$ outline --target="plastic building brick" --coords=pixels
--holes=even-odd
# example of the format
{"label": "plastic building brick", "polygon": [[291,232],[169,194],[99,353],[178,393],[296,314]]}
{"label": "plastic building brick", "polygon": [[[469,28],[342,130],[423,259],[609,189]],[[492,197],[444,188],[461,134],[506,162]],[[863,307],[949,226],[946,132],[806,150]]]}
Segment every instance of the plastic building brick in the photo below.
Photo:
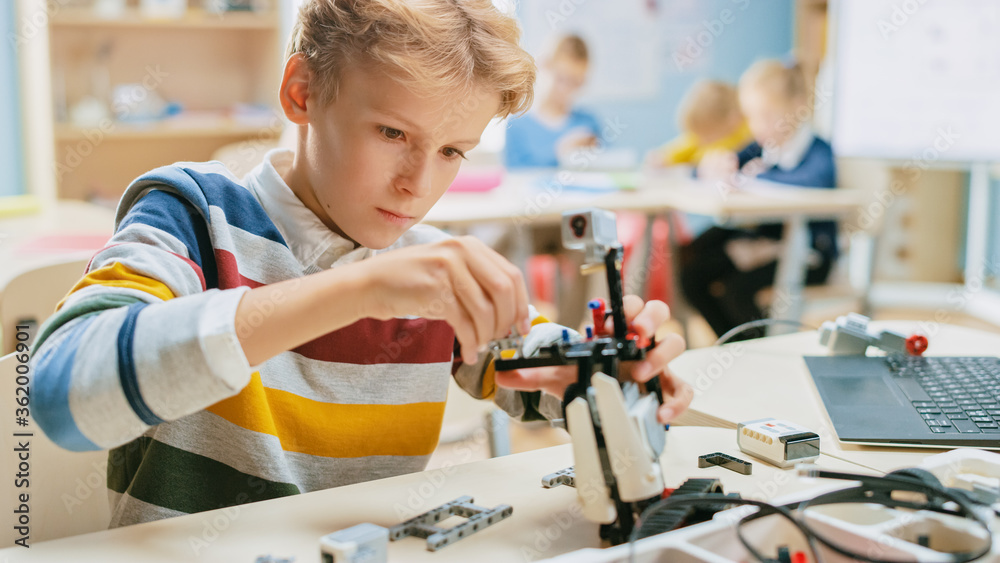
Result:
{"label": "plastic building brick", "polygon": [[569,467],[548,475],[542,478],[542,486],[545,488],[553,488],[562,485],[573,487],[575,487],[575,475],[574,466]]}
{"label": "plastic building brick", "polygon": [[[390,528],[389,537],[392,542],[411,536],[425,538],[428,551],[436,551],[497,523],[511,516],[513,509],[508,505],[499,505],[493,508],[484,508],[472,504],[474,499],[469,496],[463,496]],[[460,516],[468,519],[446,530],[435,525],[451,516]]]}
{"label": "plastic building brick", "polygon": [[702,468],[714,466],[719,466],[744,475],[748,475],[752,474],[752,463],[740,459],[720,452],[714,452],[716,453],[706,454],[699,457],[698,466]]}

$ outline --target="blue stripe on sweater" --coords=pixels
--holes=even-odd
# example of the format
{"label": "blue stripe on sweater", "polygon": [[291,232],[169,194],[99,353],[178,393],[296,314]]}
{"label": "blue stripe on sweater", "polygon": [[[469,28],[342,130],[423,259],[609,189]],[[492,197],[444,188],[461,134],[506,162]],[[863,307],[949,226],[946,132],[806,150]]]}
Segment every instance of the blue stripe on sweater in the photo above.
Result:
{"label": "blue stripe on sweater", "polygon": [[152,426],[162,423],[164,420],[158,417],[145,402],[141,395],[138,384],[133,351],[134,337],[137,318],[142,309],[149,304],[145,303],[137,303],[128,307],[126,317],[119,331],[117,343],[118,355],[118,369],[120,381],[125,395],[135,414],[146,424]]}
{"label": "blue stripe on sweater", "polygon": [[212,244],[205,221],[191,204],[187,203],[180,195],[157,189],[151,191],[139,200],[129,211],[118,227],[119,231],[135,223],[153,227],[176,237],[187,249],[190,259],[204,270],[206,264],[214,264]]}
{"label": "blue stripe on sweater", "polygon": [[210,206],[219,207],[224,213],[228,224],[232,226],[283,245],[288,246],[270,218],[252,193],[222,174],[204,173],[189,169],[183,169],[200,187]]}
{"label": "blue stripe on sweater", "polygon": [[32,413],[37,424],[51,440],[62,448],[73,451],[90,451],[102,449],[83,435],[73,419],[69,403],[69,392],[76,352],[84,333],[97,315],[85,319],[71,329],[65,339],[56,346],[48,346],[45,352],[37,358],[34,367],[36,374],[44,372],[48,375],[43,378],[33,377],[30,390],[32,401]]}
{"label": "blue stripe on sweater", "polygon": [[193,168],[171,165],[158,168],[139,177],[130,185],[119,206],[117,220],[119,224],[124,220],[143,188],[168,189],[175,192],[202,214],[206,222],[210,220],[209,206],[219,207],[226,216],[227,223],[232,226],[283,245],[288,246],[270,218],[250,191],[222,173],[209,173],[197,171]]}

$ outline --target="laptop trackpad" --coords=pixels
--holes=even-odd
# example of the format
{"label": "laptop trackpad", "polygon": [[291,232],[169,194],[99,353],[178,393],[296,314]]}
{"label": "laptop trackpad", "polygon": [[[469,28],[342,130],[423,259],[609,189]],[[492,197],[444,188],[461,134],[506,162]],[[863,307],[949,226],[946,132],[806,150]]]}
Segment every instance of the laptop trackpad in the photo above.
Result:
{"label": "laptop trackpad", "polygon": [[821,382],[817,381],[820,386],[826,399],[831,405],[842,406],[894,406],[902,404],[890,390],[883,379],[879,377],[838,376],[823,378]]}

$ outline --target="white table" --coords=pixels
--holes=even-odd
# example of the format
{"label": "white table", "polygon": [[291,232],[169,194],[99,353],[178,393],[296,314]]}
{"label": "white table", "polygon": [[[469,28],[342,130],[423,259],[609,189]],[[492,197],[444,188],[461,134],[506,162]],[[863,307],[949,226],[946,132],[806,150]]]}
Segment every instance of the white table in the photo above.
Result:
{"label": "white table", "polygon": [[[474,561],[481,563],[537,560],[600,544],[597,525],[583,519],[577,504],[577,492],[570,487],[541,488],[540,478],[572,464],[572,449],[566,445],[520,454],[262,502],[35,544],[29,550],[18,547],[0,550],[0,561],[15,563],[70,561],[80,563],[225,561],[252,563],[259,555],[294,556],[296,563],[319,561],[318,539],[323,535],[364,522],[390,526],[463,495],[471,495],[479,506],[512,505],[511,518],[436,552],[427,551],[423,539],[407,538],[389,544],[389,562],[417,562]],[[678,428],[671,430],[662,462],[667,486],[674,487],[691,477],[718,477],[727,491],[738,491],[751,498],[769,499],[816,487],[816,483],[795,479],[794,469],[780,469],[753,459],[753,475],[743,475],[718,467],[698,469],[696,456],[717,451],[749,459],[736,448],[734,430],[714,428]],[[857,472],[864,468],[832,457],[821,456],[819,464],[831,470]]]}

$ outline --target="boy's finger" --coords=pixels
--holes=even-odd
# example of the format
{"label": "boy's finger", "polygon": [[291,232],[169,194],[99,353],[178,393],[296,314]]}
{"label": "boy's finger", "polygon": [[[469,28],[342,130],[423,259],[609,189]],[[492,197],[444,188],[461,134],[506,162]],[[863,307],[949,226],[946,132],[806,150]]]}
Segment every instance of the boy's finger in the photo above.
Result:
{"label": "boy's finger", "polygon": [[458,303],[452,306],[462,307],[474,328],[477,345],[483,345],[493,338],[493,335],[497,312],[494,304],[464,263],[453,263],[450,272],[453,293]]}
{"label": "boy's finger", "polygon": [[658,410],[658,419],[664,423],[668,423],[687,410],[694,397],[693,388],[685,382],[667,372],[661,376],[661,384],[664,394],[664,402]]}
{"label": "boy's finger", "polygon": [[667,368],[669,363],[685,351],[686,343],[680,335],[670,333],[665,336],[655,347],[646,354],[646,358],[633,366],[631,373],[633,379],[640,382],[644,382],[650,379],[656,374],[664,372]]}
{"label": "boy's finger", "polygon": [[660,300],[651,300],[645,304],[642,310],[631,321],[634,329],[639,336],[645,338],[652,338],[659,327],[670,318],[670,311],[668,306]]}
{"label": "boy's finger", "polygon": [[466,258],[469,269],[490,300],[494,309],[493,324],[490,328],[490,338],[505,336],[516,322],[526,320],[528,315],[527,292],[521,272],[498,253],[481,242],[477,241],[467,247],[468,254]]}
{"label": "boy's finger", "polygon": [[525,391],[543,390],[560,397],[564,394],[566,387],[576,379],[575,366],[548,366],[550,367],[531,368],[496,372],[495,381],[497,385],[514,390]]}
{"label": "boy's finger", "polygon": [[[642,310],[643,304],[642,299],[635,295],[625,295],[623,298],[623,308],[626,320],[629,324],[635,316]],[[605,320],[605,331],[612,334],[614,329],[613,319],[610,315]],[[610,304],[606,312],[610,313]]]}
{"label": "boy's finger", "polygon": [[461,357],[463,362],[469,365],[475,364],[478,358],[478,345],[476,341],[475,332],[471,322],[462,311],[460,306],[451,308],[445,319],[452,328],[459,343]]}

